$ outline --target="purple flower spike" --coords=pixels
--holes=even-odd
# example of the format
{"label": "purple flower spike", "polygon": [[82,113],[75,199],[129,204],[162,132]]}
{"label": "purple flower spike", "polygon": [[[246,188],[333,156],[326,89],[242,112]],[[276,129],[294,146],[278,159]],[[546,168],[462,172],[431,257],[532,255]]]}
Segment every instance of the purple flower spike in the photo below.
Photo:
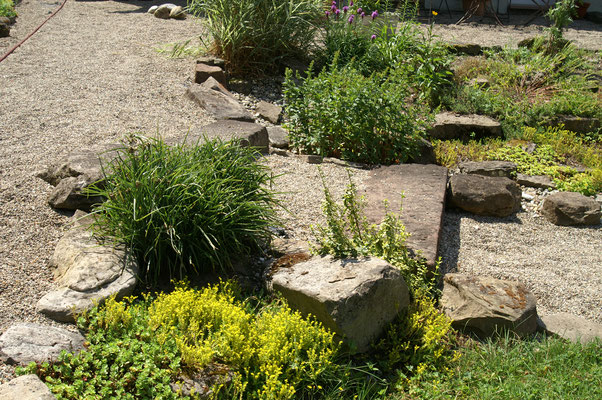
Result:
{"label": "purple flower spike", "polygon": [[348,19],[349,24],[352,24],[354,20],[355,16],[354,14],[351,14]]}
{"label": "purple flower spike", "polygon": [[336,7],[337,3],[336,0],[333,0],[331,4]]}
{"label": "purple flower spike", "polygon": [[335,12],[335,17],[336,15],[337,19],[340,14],[340,9],[336,9]]}
{"label": "purple flower spike", "polygon": [[334,3],[331,7],[332,12],[335,12],[337,8],[335,4]]}
{"label": "purple flower spike", "polygon": [[347,12],[349,8],[348,6],[344,6],[343,8],[343,12],[346,13],[347,13]]}
{"label": "purple flower spike", "polygon": [[377,11],[376,10],[372,12],[371,17],[374,20],[379,15]]}
{"label": "purple flower spike", "polygon": [[357,10],[357,14],[361,14],[363,11],[363,10],[360,6]]}
{"label": "purple flower spike", "polygon": [[351,0],[349,5],[351,8],[354,4],[353,0],[352,2]]}
{"label": "purple flower spike", "polygon": [[361,12],[360,17],[361,15],[362,20],[366,15],[365,12]]}
{"label": "purple flower spike", "polygon": [[326,12],[325,10],[325,15],[327,19],[329,19],[330,13],[331,12],[327,10]]}
{"label": "purple flower spike", "polygon": [[376,36],[374,33],[371,37],[371,39],[373,42],[376,38]]}

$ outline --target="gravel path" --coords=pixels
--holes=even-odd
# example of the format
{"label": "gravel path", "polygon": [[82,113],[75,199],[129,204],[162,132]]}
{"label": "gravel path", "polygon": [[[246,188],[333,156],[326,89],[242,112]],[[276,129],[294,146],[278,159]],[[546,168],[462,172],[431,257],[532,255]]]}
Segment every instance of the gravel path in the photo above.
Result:
{"label": "gravel path", "polygon": [[[127,133],[137,131],[171,137],[184,134],[192,127],[204,125],[213,121],[183,96],[192,72],[192,60],[170,59],[155,50],[161,45],[193,38],[202,31],[200,22],[191,18],[183,21],[157,19],[145,13],[153,2],[89,2],[69,0],[62,11],[27,42],[0,65],[0,246],[0,334],[13,322],[23,321],[53,323],[35,312],[36,301],[53,287],[52,274],[46,266],[70,214],[53,211],[45,202],[51,186],[34,176],[35,172],[74,149],[117,140]],[[602,307],[600,274],[602,233],[600,227],[587,229],[558,228],[522,212],[513,223],[484,220],[449,212],[445,220],[446,237],[441,252],[449,257],[448,268],[453,268],[457,259],[459,270],[521,279],[534,291],[544,311],[571,311],[602,323]],[[296,157],[270,156],[266,161],[279,176],[277,185],[290,212],[284,215],[293,238],[308,239],[310,224],[319,221],[322,192],[317,166],[308,164]],[[58,1],[25,0],[17,7],[20,16],[9,38],[0,38],[1,53],[24,37],[58,6]],[[322,169],[335,195],[340,194],[346,182],[346,171],[331,164],[322,164]],[[13,368],[0,363],[0,384],[13,376]],[[366,171],[354,170],[354,180],[360,184]],[[602,45],[598,30],[594,44]]]}

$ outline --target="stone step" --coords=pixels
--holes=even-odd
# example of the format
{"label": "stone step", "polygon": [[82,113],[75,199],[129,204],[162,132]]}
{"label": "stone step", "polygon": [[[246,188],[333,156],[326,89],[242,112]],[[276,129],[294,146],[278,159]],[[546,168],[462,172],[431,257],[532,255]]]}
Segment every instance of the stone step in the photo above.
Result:
{"label": "stone step", "polygon": [[[367,203],[365,211],[370,223],[381,223],[387,211],[382,201],[388,200],[389,211],[398,214],[402,204],[401,219],[411,235],[407,243],[411,250],[421,252],[430,268],[434,268],[438,255],[438,245],[441,234],[443,214],[444,210],[448,172],[447,168],[430,164],[403,164],[383,167],[373,170],[364,182],[364,189],[360,194],[365,196]],[[402,191],[405,197],[401,199]]]}

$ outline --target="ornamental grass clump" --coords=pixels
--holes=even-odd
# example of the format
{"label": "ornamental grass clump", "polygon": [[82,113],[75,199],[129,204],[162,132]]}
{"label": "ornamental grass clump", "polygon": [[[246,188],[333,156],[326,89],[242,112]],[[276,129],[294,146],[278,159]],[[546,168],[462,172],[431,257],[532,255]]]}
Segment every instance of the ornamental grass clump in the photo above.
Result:
{"label": "ornamental grass clump", "polygon": [[94,229],[98,235],[112,237],[130,246],[141,264],[141,278],[148,283],[155,284],[162,278],[179,277],[214,270],[227,270],[237,257],[257,251],[271,239],[270,227],[278,224],[275,215],[276,199],[268,187],[273,178],[267,168],[256,162],[257,151],[242,147],[235,141],[210,140],[191,147],[182,145],[170,146],[161,141],[138,138],[136,150],[123,149],[106,170],[111,172],[101,184],[92,188],[91,193],[108,199],[95,210],[96,218]]}

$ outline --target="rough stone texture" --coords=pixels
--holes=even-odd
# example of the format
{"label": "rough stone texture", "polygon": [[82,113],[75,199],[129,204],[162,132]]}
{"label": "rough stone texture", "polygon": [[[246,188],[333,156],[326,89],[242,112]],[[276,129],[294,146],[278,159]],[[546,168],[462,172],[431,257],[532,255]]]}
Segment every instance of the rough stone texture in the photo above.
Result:
{"label": "rough stone texture", "polygon": [[271,147],[282,149],[288,149],[290,144],[288,136],[288,132],[284,128],[277,126],[273,127],[268,127],[267,130],[269,138],[269,143]]}
{"label": "rough stone texture", "polygon": [[269,153],[269,139],[267,129],[263,126],[258,124],[246,122],[222,120],[199,128],[187,135],[186,139],[186,143],[190,144],[194,144],[206,137],[210,139],[217,138],[224,140],[239,139],[242,146],[251,146],[257,148],[261,153]]}
{"label": "rough stone texture", "polygon": [[282,111],[282,107],[265,101],[260,101],[256,107],[256,111],[259,115],[259,116],[268,121],[274,124],[277,124],[280,118],[280,115]]}
{"label": "rough stone texture", "polygon": [[557,124],[563,124],[565,129],[575,132],[580,133],[587,133],[595,131],[600,128],[600,120],[597,118],[577,117],[573,116],[563,116],[558,120]]}
{"label": "rough stone texture", "polygon": [[420,138],[418,145],[418,154],[408,160],[408,163],[427,164],[436,164],[436,157],[433,145],[427,140]]}
{"label": "rough stone texture", "polygon": [[222,84],[218,82],[215,78],[211,77],[210,77],[201,84],[202,87],[220,92],[234,99],[234,97],[230,91]]}
{"label": "rough stone texture", "polygon": [[252,122],[254,119],[252,115],[239,103],[233,98],[218,91],[212,90],[197,84],[193,84],[188,88],[186,93],[188,97],[209,113],[213,115],[217,120],[235,120]]}
{"label": "rough stone texture", "polygon": [[479,175],[459,174],[452,176],[449,183],[450,191],[450,203],[454,206],[466,211],[479,215],[502,217],[508,216],[519,210],[521,205],[521,190],[519,185],[515,182],[507,178],[501,177],[491,177]]}
{"label": "rough stone texture", "polygon": [[274,290],[281,292],[291,306],[306,315],[312,314],[327,327],[346,340],[354,351],[363,352],[369,349],[372,342],[378,338],[389,323],[405,308],[409,305],[409,294],[407,286],[398,270],[385,261],[375,258],[362,258],[358,260],[335,260],[332,256],[318,257],[293,265],[289,268],[282,268],[274,273],[272,283]]}
{"label": "rough stone texture", "polygon": [[223,69],[225,68],[225,60],[224,60],[220,58],[209,56],[205,56],[203,57],[199,57],[196,61],[198,65],[200,63],[205,64],[211,66],[215,66],[219,67]]}
{"label": "rough stone texture", "polygon": [[205,82],[209,77],[211,77],[218,81],[223,87],[227,86],[227,82],[225,74],[222,68],[218,66],[201,63],[197,62],[195,69],[194,82],[198,84]]}
{"label": "rough stone texture", "polygon": [[601,213],[600,204],[593,199],[579,193],[571,192],[558,192],[552,194],[544,199],[541,212],[547,220],[556,225],[596,225],[600,223]]}
{"label": "rough stone texture", "polygon": [[455,328],[471,332],[482,338],[487,337],[504,330],[510,330],[521,336],[527,335],[536,331],[537,325],[536,299],[521,282],[497,279],[489,277],[482,277],[456,273],[445,274],[442,296],[440,302],[443,311],[452,321]]}
{"label": "rough stone texture", "polygon": [[170,12],[169,17],[175,19],[184,19],[186,18],[186,14],[181,6],[177,6],[173,8],[172,8]]}
{"label": "rough stone texture", "polygon": [[487,176],[512,178],[516,173],[516,164],[508,161],[484,161],[480,162],[466,161],[459,164],[460,172],[466,174],[473,174]]}
{"label": "rough stone texture", "polygon": [[487,137],[502,137],[502,129],[499,122],[488,117],[477,115],[461,115],[448,112],[444,112],[437,115],[434,126],[430,129],[429,134],[433,138],[450,140],[451,139],[458,139],[466,141],[473,139],[479,139]]}
{"label": "rough stone texture", "polygon": [[584,343],[595,340],[596,337],[602,340],[602,325],[588,320],[584,318],[567,313],[558,313],[553,315],[543,316],[540,317],[541,327],[549,334],[557,335],[573,342],[579,342]]}
{"label": "rough stone texture", "polygon": [[516,181],[521,185],[529,187],[544,189],[555,189],[556,187],[555,183],[547,176],[544,175],[532,176],[518,173],[516,177]]}
{"label": "rough stone texture", "polygon": [[0,385],[0,399],[5,400],[56,400],[56,398],[49,389],[37,376],[38,375],[24,375],[16,378],[4,384]]}
{"label": "rough stone texture", "polygon": [[119,299],[131,294],[135,288],[138,269],[137,261],[123,246],[100,243],[94,238],[88,226],[91,222],[91,217],[76,213],[74,227],[67,231],[57,245],[54,253],[49,262],[49,267],[54,269],[54,277],[59,288],[47,294],[38,301],[37,310],[55,320],[68,322],[74,320],[74,314],[90,308],[96,303],[100,303],[114,294]]}
{"label": "rough stone texture", "polygon": [[80,351],[83,347],[85,339],[81,334],[72,332],[65,329],[46,325],[31,323],[20,323],[10,326],[8,329],[0,338],[0,360],[9,364],[15,364],[26,365],[32,362],[42,362],[56,360],[60,354],[62,350],[73,353]]}
{"label": "rough stone texture", "polygon": [[[369,177],[365,180],[363,190],[359,193],[365,196],[367,202],[365,213],[370,223],[381,223],[387,211],[382,201],[387,200],[389,205],[388,211],[398,213],[402,205],[401,219],[407,230],[411,235],[407,242],[408,247],[416,252],[420,252],[425,259],[430,268],[434,268],[438,255],[438,246],[445,202],[447,178],[447,168],[434,165],[404,164],[378,168],[371,171]],[[405,197],[401,199],[402,191]]]}
{"label": "rough stone texture", "polygon": [[162,19],[169,19],[171,11],[176,7],[176,5],[171,3],[167,3],[162,5],[161,5],[155,10],[154,15],[156,17]]}
{"label": "rough stone texture", "polygon": [[57,186],[52,190],[48,197],[48,204],[55,209],[75,210],[79,209],[87,212],[91,211],[93,205],[101,203],[106,199],[101,196],[87,196],[82,192],[88,187],[97,182],[97,178],[92,178],[86,175],[81,175],[77,177],[69,177],[61,180]]}

